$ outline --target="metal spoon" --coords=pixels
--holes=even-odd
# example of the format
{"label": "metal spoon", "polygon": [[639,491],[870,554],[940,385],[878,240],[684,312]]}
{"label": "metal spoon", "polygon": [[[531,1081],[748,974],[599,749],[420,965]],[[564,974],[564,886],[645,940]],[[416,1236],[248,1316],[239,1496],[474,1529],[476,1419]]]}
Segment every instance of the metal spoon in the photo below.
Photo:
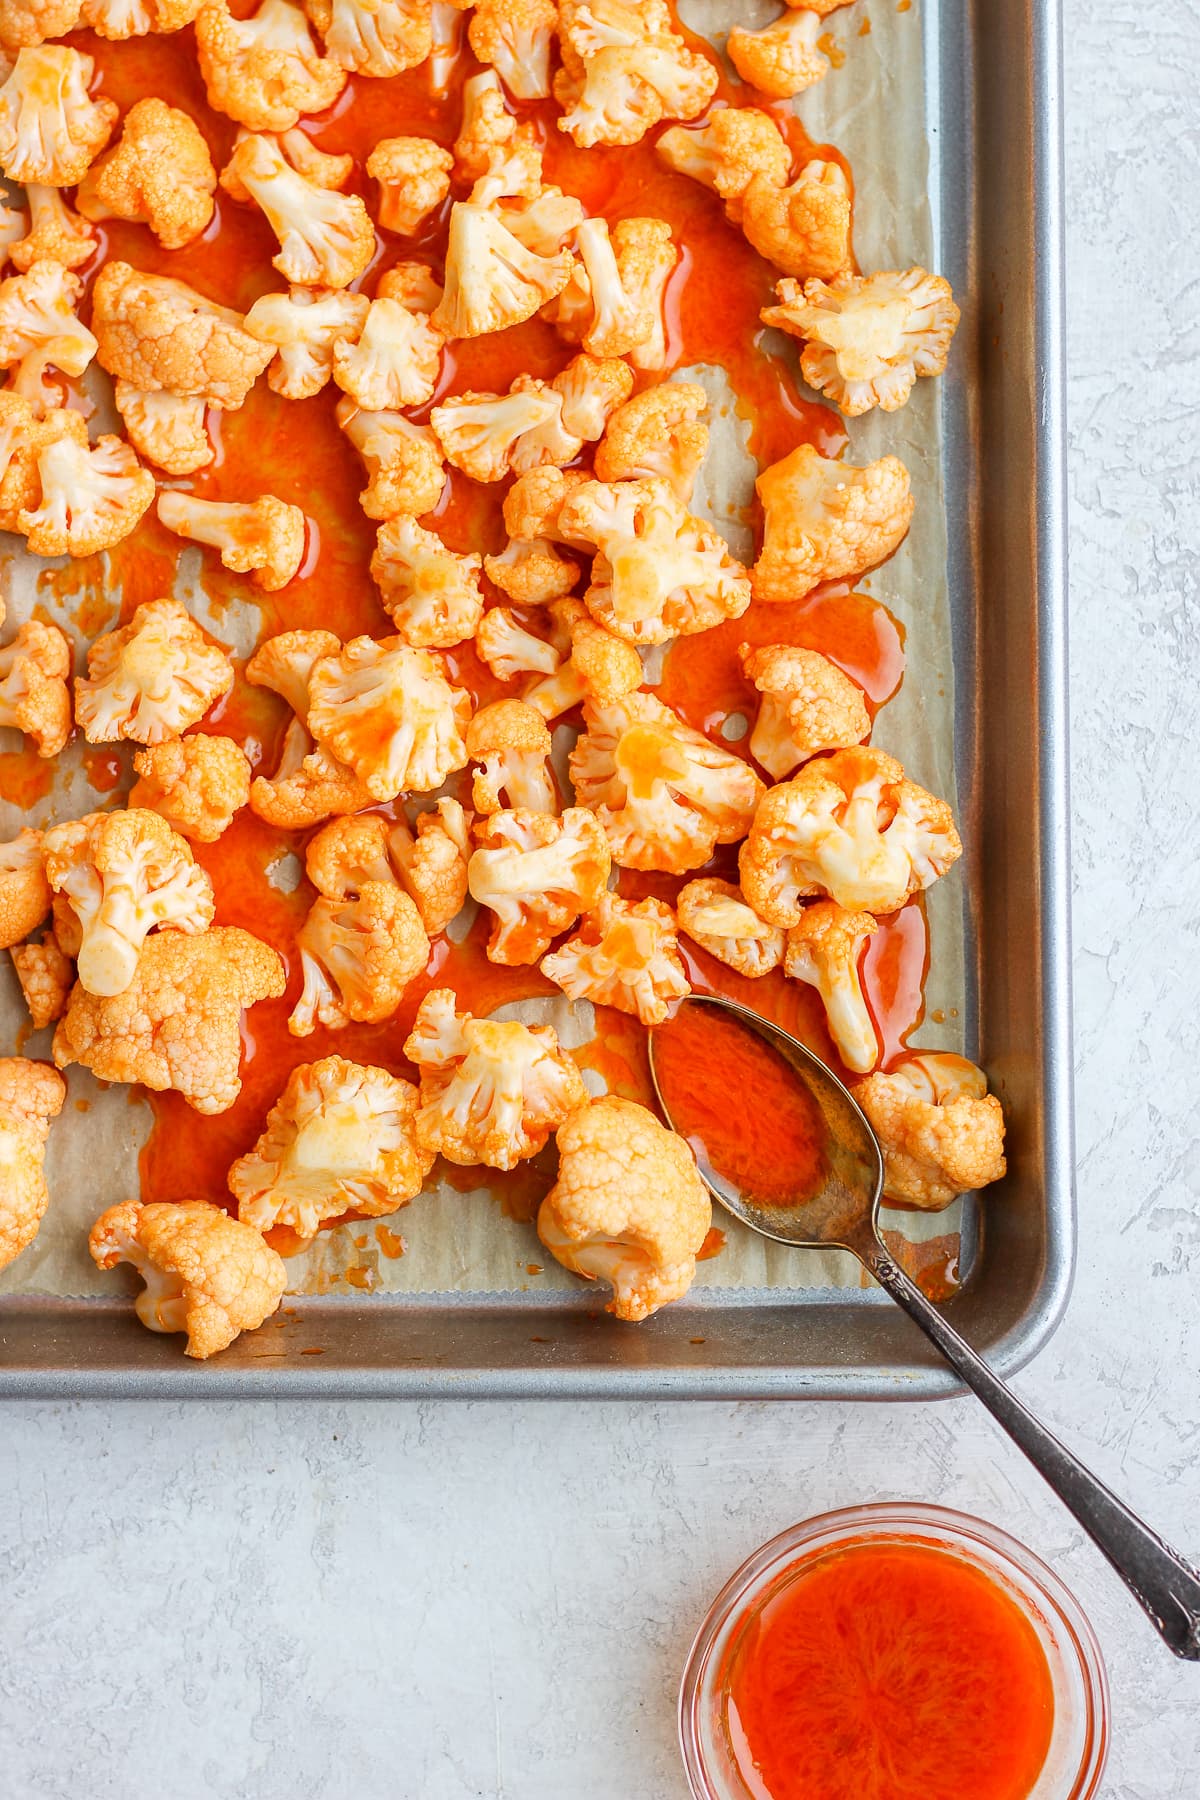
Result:
{"label": "metal spoon", "polygon": [[[914,1321],[1035,1466],[1126,1583],[1171,1650],[1182,1659],[1200,1661],[1200,1576],[1066,1449],[990,1369],[893,1259],[880,1235],[879,1216],[884,1172],[880,1142],[849,1090],[812,1052],[789,1034],[741,1006],[716,997],[693,995],[683,1004],[719,1007],[775,1046],[816,1101],[828,1132],[826,1185],[819,1193],[791,1207],[766,1206],[742,1194],[716,1171],[701,1164],[701,1174],[716,1200],[757,1234],[801,1248],[838,1247],[849,1250]],[[648,1044],[651,1075],[664,1116],[671,1122],[671,1107],[659,1084],[653,1030]]]}

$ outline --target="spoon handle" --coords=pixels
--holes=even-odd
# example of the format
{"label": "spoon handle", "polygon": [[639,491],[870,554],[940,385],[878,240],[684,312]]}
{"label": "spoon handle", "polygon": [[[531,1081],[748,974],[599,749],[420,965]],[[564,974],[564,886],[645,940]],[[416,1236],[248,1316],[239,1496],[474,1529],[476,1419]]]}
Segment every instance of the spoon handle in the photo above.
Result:
{"label": "spoon handle", "polygon": [[876,1280],[911,1317],[1039,1471],[1123,1579],[1170,1648],[1179,1658],[1200,1662],[1200,1575],[1133,1513],[1036,1418],[964,1340],[883,1248],[873,1242],[863,1257]]}

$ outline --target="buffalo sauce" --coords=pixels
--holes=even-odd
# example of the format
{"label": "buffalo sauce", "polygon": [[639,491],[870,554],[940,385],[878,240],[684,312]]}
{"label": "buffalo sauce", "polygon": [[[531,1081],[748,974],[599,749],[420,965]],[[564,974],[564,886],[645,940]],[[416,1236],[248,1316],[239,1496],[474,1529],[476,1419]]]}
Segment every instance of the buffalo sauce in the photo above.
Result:
{"label": "buffalo sauce", "polygon": [[1046,1657],[1030,1619],[992,1575],[927,1541],[902,1539],[824,1548],[787,1570],[735,1629],[720,1681],[729,1751],[755,1800],[1028,1800],[1046,1760],[1054,1725],[1053,1681]]}

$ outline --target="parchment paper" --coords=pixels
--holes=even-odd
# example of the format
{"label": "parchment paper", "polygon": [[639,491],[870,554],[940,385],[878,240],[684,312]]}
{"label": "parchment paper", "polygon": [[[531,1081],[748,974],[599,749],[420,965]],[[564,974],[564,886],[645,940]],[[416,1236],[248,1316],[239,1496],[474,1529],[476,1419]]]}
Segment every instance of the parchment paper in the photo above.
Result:
{"label": "parchment paper", "polygon": [[[897,11],[895,0],[862,0],[825,21],[845,63],[795,103],[810,138],[834,144],[849,157],[856,183],[854,251],[863,270],[937,264],[927,192],[927,148],[924,137],[922,30],[918,10]],[[893,451],[909,466],[917,503],[912,531],[896,556],[861,587],[886,603],[907,630],[907,679],[877,721],[872,741],[901,758],[915,779],[954,802],[953,698],[937,383],[924,381],[903,410],[850,422],[847,459],[858,463]],[[385,1222],[357,1222],[321,1234],[309,1251],[288,1261],[295,1292],[533,1292],[579,1288],[541,1249],[531,1225],[507,1219],[486,1187],[466,1194],[443,1183]],[[137,1191],[137,1154],[151,1126],[150,1108],[135,1089],[102,1086],[77,1067],[70,1070],[67,1108],[52,1130],[46,1167],[53,1201],[37,1241],[0,1279],[0,1290],[76,1295],[111,1291],[112,1277],[101,1277],[86,1254],[86,1233],[100,1209]],[[839,1253],[799,1255],[763,1242],[721,1216],[728,1243],[722,1254],[701,1265],[697,1286],[744,1291],[861,1286],[859,1265]],[[61,625],[80,647],[117,618],[118,596],[110,591],[108,619],[69,565],[30,558],[1,538],[0,581],[7,606],[5,637],[34,610]],[[749,496],[755,472],[722,370],[679,371],[703,382],[714,401],[713,439],[699,502],[743,556],[751,551],[734,514]],[[964,987],[960,895],[953,871],[927,896],[932,945],[926,1016],[945,1015],[918,1033],[916,1040],[961,1049],[956,1013]],[[11,838],[21,825],[77,816],[103,802],[86,780],[78,744],[63,755],[54,793],[28,811],[0,802],[0,836]],[[228,607],[212,618],[193,552],[183,559],[177,592],[217,637],[245,656],[253,647],[259,629],[254,606]],[[31,1034],[10,958],[0,956],[0,1044],[4,1052],[48,1056],[50,1032]],[[514,1015],[551,1023],[569,1048],[591,1036],[592,1008],[557,998],[513,1008]],[[730,14],[728,0],[682,0],[683,19],[720,46]],[[913,1240],[958,1230],[958,1206],[938,1215],[892,1214],[887,1222]],[[776,16],[773,0],[738,0],[738,20],[755,27]],[[18,746],[15,734],[0,732],[0,753]],[[782,336],[772,347],[791,357],[795,348]],[[80,606],[87,601],[86,631],[80,629]]]}

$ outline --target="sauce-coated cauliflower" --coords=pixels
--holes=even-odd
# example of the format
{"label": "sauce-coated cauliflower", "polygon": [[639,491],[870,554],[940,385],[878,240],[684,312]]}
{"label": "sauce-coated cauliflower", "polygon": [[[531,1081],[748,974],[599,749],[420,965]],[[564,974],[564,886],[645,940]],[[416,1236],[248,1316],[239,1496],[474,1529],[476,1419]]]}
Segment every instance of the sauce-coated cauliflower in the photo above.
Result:
{"label": "sauce-coated cauliflower", "polygon": [[271,263],[289,283],[342,289],[361,277],[373,256],[376,242],[373,224],[362,199],[310,179],[292,166],[276,138],[251,132],[240,137],[221,176],[221,186],[237,200],[252,199],[261,210],[281,246]]}
{"label": "sauce-coated cauliflower", "polygon": [[786,928],[799,923],[801,899],[825,894],[847,910],[865,910],[881,916],[899,908],[913,894],[931,885],[962,853],[949,806],[907,779],[901,764],[881,751],[858,747],[812,758],[793,779],[770,789],[760,804],[740,856],[741,882],[746,898],[763,919]]}
{"label": "sauce-coated cauliflower", "polygon": [[824,458],[811,445],[803,444],[759,475],[755,487],[764,508],[763,546],[751,575],[755,600],[788,601],[801,598],[822,580],[856,577],[891,556],[906,535],[914,508],[908,471],[899,459],[890,455],[860,467]]}
{"label": "sauce-coated cauliflower", "polygon": [[511,599],[521,605],[543,604],[569,595],[580,577],[580,563],[562,554],[557,541],[558,517],[567,495],[587,478],[580,472],[565,473],[550,463],[517,476],[503,502],[503,519],[510,541],[501,555],[484,557],[484,569],[494,584]]}
{"label": "sauce-coated cauliflower", "polygon": [[789,6],[779,18],[760,30],[750,30],[737,25],[730,31],[727,42],[727,52],[740,78],[771,99],[784,100],[792,98],[824,78],[831,66],[818,41],[822,31],[822,18],[818,12],[807,8],[793,9]]}
{"label": "sauce-coated cauliflower", "polygon": [[157,813],[148,809],[134,808],[95,814],[47,828],[43,840],[44,867],[52,890],[67,900],[79,926],[78,975],[81,986],[91,995],[110,997],[123,994],[134,980],[141,950],[151,932],[163,928],[189,933],[204,933],[214,917],[214,898],[209,876],[195,863],[189,844]]}
{"label": "sauce-coated cauliflower", "polygon": [[399,516],[381,525],[369,571],[378,585],[384,606],[404,641],[416,647],[449,648],[473,637],[482,617],[483,601],[479,586],[481,558],[478,553],[462,555],[450,550],[438,535],[407,516]]}
{"label": "sauce-coated cauliflower", "polygon": [[468,77],[462,86],[460,127],[453,144],[455,170],[464,182],[474,184],[516,153],[529,157],[534,182],[540,177],[541,155],[534,130],[520,125],[507,107],[498,74],[490,69]]}
{"label": "sauce-coated cauliflower", "polygon": [[697,1258],[711,1225],[711,1203],[688,1145],[641,1105],[608,1094],[573,1112],[556,1134],[560,1158],[558,1180],[538,1210],[537,1229],[540,1240],[560,1264],[587,1279],[599,1279],[613,1286],[613,1297],[606,1308],[624,1321],[637,1322],[686,1294],[695,1278]]}
{"label": "sauce-coated cauliflower", "polygon": [[707,394],[698,384],[674,381],[650,387],[621,405],[609,419],[595,455],[595,475],[603,483],[659,477],[667,481],[684,507],[690,502],[695,479],[707,451],[709,433],[703,418],[708,406]]}
{"label": "sauce-coated cauliflower", "polygon": [[41,850],[42,832],[26,827],[14,839],[0,844],[0,948],[10,948],[28,936],[46,917],[51,905],[51,890],[45,875]]}
{"label": "sauce-coated cauliflower", "polygon": [[119,113],[112,99],[92,100],[89,93],[94,71],[94,59],[68,46],[48,44],[20,49],[10,73],[0,89],[0,169],[11,180],[69,188],[79,182],[108,140]]}
{"label": "sauce-coated cauliflower", "polygon": [[[562,336],[599,358],[629,355],[637,367],[661,367],[661,357],[654,361],[652,348],[663,338],[662,301],[666,278],[678,258],[668,225],[655,218],[626,218],[610,228],[605,218],[589,218],[579,225],[573,237],[578,259],[573,265],[570,281],[544,312]],[[652,360],[638,360],[644,349]]]}
{"label": "sauce-coated cauliflower", "polygon": [[568,597],[550,604],[549,610],[554,626],[556,651],[562,656],[557,669],[534,682],[524,693],[525,701],[550,721],[587,699],[602,707],[622,699],[640,686],[644,674],[637,650],[611,631],[597,624],[579,601]]}
{"label": "sauce-coated cauliflower", "polygon": [[4,57],[4,67],[8,67],[16,51],[23,47],[33,47],[68,34],[79,25],[81,0],[0,0],[0,57]]}
{"label": "sauce-coated cauliflower", "polygon": [[338,654],[324,657],[314,666],[309,685],[309,730],[332,755],[352,769],[374,800],[390,801],[402,793],[431,791],[468,761],[462,734],[470,715],[469,695],[449,684],[440,661],[429,652],[409,646],[399,637],[377,640],[363,636],[349,641]]}
{"label": "sauce-coated cauliflower", "polygon": [[204,0],[196,19],[196,42],[199,65],[210,105],[252,131],[285,131],[295,126],[302,114],[322,112],[334,103],[346,83],[346,71],[333,58],[319,54],[301,7],[290,0],[265,0],[249,18],[233,18],[227,0]]}
{"label": "sauce-coated cauliflower", "polygon": [[74,962],[64,953],[54,930],[44,933],[41,941],[16,946],[11,951],[13,964],[30,1017],[32,1028],[37,1032],[65,1015],[75,976]]}
{"label": "sauce-coated cauliflower", "polygon": [[0,280],[0,367],[18,370],[17,383],[40,411],[46,406],[46,393],[42,384],[47,369],[52,367],[74,377],[82,375],[98,349],[96,336],[79,320],[74,309],[83,287],[81,279],[53,259],[35,262],[26,272]]}
{"label": "sauce-coated cauliflower", "polygon": [[0,650],[0,726],[17,730],[31,737],[40,758],[57,757],[71,734],[71,707],[68,683],[72,662],[70,644],[59,629],[32,619],[20,627],[14,638]]}
{"label": "sauce-coated cauliflower", "polygon": [[98,1267],[106,1270],[128,1261],[145,1283],[133,1304],[138,1318],[150,1330],[163,1333],[187,1332],[186,1355],[201,1361],[227,1348],[244,1331],[255,1330],[278,1309],[287,1282],[284,1261],[257,1233],[208,1201],[141,1204],[131,1199],[110,1208],[97,1219],[88,1238],[89,1250]]}
{"label": "sauce-coated cauliflower", "polygon": [[360,408],[345,394],[336,408],[337,422],[359,454],[369,477],[368,486],[359,494],[359,504],[368,518],[384,521],[402,516],[419,517],[434,510],[443,494],[447,479],[441,450],[430,428],[412,423],[400,410],[369,410]]}
{"label": "sauce-coated cauliflower", "polygon": [[44,1156],[50,1121],[60,1113],[66,1096],[66,1083],[49,1065],[12,1056],[0,1060],[0,1270],[8,1266],[30,1245],[36,1236],[50,1199],[44,1173]]}
{"label": "sauce-coated cauliflower", "polygon": [[91,28],[101,37],[112,40],[123,40],[135,36],[176,32],[194,21],[202,0],[84,0],[80,12],[80,23]]}
{"label": "sauce-coated cauliflower", "polygon": [[161,744],[197,723],[217,700],[231,690],[235,676],[228,653],[207,636],[179,600],[172,597],[142,603],[125,626],[99,636],[88,650],[88,676],[78,678],[75,685],[75,717],[90,744],[128,740],[145,745]]}
{"label": "sauce-coated cauliflower", "polygon": [[928,1210],[942,1210],[960,1193],[976,1189],[1003,1178],[1007,1167],[1004,1152],[1004,1118],[999,1099],[988,1094],[985,1073],[962,1057],[945,1052],[924,1051],[904,1054],[887,1072],[875,1073],[854,1087],[854,1094],[879,1138],[884,1154],[884,1192],[889,1198]]}
{"label": "sauce-coated cauliflower", "polygon": [[562,291],[570,277],[573,259],[567,250],[546,256],[526,248],[490,207],[470,202],[456,202],[451,209],[444,295],[432,317],[433,326],[450,340],[493,333],[522,322]]}
{"label": "sauce-coated cauliflower", "polygon": [[737,885],[718,878],[701,878],[688,882],[677,895],[676,909],[679,928],[711,955],[743,976],[756,979],[773,971],[784,961],[785,931],[764,922],[746,901]]}
{"label": "sauce-coated cauliflower", "polygon": [[229,737],[199,734],[175,739],[136,752],[133,761],[138,778],[129,794],[129,807],[153,809],[175,830],[194,843],[213,843],[223,835],[236,812],[249,803],[251,766],[242,748]]}
{"label": "sauce-coated cauliflower", "polygon": [[170,532],[218,549],[223,566],[237,573],[252,573],[256,585],[266,591],[277,591],[294,580],[304,555],[306,528],[302,510],[266,493],[253,502],[235,503],[212,501],[175,491],[162,491],[159,496],[157,510],[159,520]]}
{"label": "sauce-coated cauliflower", "polygon": [[420,1070],[420,1106],[415,1123],[418,1141],[455,1164],[509,1169],[542,1149],[551,1134],[586,1098],[586,1090],[575,1063],[561,1048],[552,1028],[486,1019],[456,1012],[453,989],[433,989],[422,1001],[403,1052]]}
{"label": "sauce-coated cauliflower", "polygon": [[306,12],[323,39],[330,60],[349,72],[376,78],[388,78],[420,65],[429,57],[433,43],[430,0],[305,0]]}
{"label": "sauce-coated cauliflower", "polygon": [[558,528],[569,542],[592,546],[596,553],[584,602],[598,622],[633,644],[661,644],[674,635],[692,635],[746,612],[752,591],[747,573],[712,527],[687,512],[666,480],[653,478],[613,483],[589,482],[578,486],[563,503]]}
{"label": "sauce-coated cauliflower", "polygon": [[13,237],[8,246],[8,253],[15,267],[24,273],[39,261],[51,261],[73,270],[89,260],[97,250],[97,239],[91,225],[68,205],[61,191],[56,187],[31,182],[26,184],[26,202],[29,209],[28,230]]}
{"label": "sauce-coated cauliflower", "polygon": [[550,94],[550,57],[558,16],[557,0],[476,0],[468,32],[470,49],[479,62],[493,66],[513,98],[524,101],[545,98]]}
{"label": "sauce-coated cauliflower", "polygon": [[[376,298],[371,301],[361,333],[353,340],[344,340],[334,347],[333,378],[358,406],[377,411],[422,405],[432,397],[438,381],[443,345],[442,334],[434,327],[427,312],[409,300],[410,274],[390,271],[381,278]],[[407,265],[409,273],[424,266]]]}
{"label": "sauce-coated cauliflower", "polygon": [[215,453],[205,425],[206,406],[204,400],[193,397],[178,397],[165,391],[144,392],[119,379],[115,385],[115,403],[123,421],[128,439],[138,453],[172,475],[181,476],[193,473],[213,462]]}
{"label": "sauce-coated cauliflower", "polygon": [[131,985],[115,997],[97,997],[78,982],[53,1039],[53,1057],[59,1069],[80,1062],[102,1080],[142,1084],[156,1092],[174,1088],[200,1114],[215,1114],[227,1110],[239,1096],[243,1009],[263,999],[281,997],[285,986],[284,966],[276,952],[241,928],[219,927],[194,935],[179,931],[153,932],[143,945]]}
{"label": "sauce-coated cauliflower", "polygon": [[468,864],[468,885],[473,898],[492,912],[495,921],[487,949],[488,959],[501,965],[533,964],[548,950],[554,938],[597,905],[606,887],[612,861],[604,833],[593,813],[582,807],[571,807],[558,816],[524,810],[505,810],[492,815],[478,827],[478,846]]}
{"label": "sauce-coated cauliflower", "polygon": [[699,128],[672,127],[659,137],[654,148],[667,167],[696,181],[717,194],[725,203],[727,214],[735,224],[741,222],[741,197],[756,176],[778,189],[786,184],[791,166],[791,152],[775,120],[761,109],[725,107],[713,112],[707,124]]}
{"label": "sauce-coated cauliflower", "polygon": [[510,607],[497,606],[486,610],[476,634],[476,652],[499,680],[509,681],[524,673],[537,672],[552,677],[560,667],[563,653],[555,644],[526,630]]}
{"label": "sauce-coated cauliflower", "polygon": [[869,735],[870,719],[861,690],[848,676],[818,652],[790,645],[741,646],[738,652],[745,675],[761,695],[758,717],[748,742],[751,753],[776,781],[789,777],[799,765],[818,752],[853,747]]}
{"label": "sauce-coated cauliflower", "polygon": [[472,850],[471,828],[474,816],[454,800],[444,796],[430,809],[418,815],[414,830],[402,813],[387,834],[387,848],[392,867],[416,905],[427,933],[432,937],[443,930],[460,911],[468,898],[468,865]]}
{"label": "sauce-coated cauliflower", "polygon": [[541,961],[540,969],[574,1001],[585,999],[630,1013],[648,1027],[662,1022],[668,1015],[672,1003],[691,991],[678,951],[675,917],[669,906],[650,897],[636,904],[605,892],[595,909],[584,919],[578,933]]}
{"label": "sauce-coated cauliflower", "polygon": [[554,94],[564,110],[557,124],[579,146],[636,144],[662,118],[693,119],[704,110],[718,86],[718,69],[704,56],[689,49],[673,27],[671,13],[664,0],[641,0],[636,6],[617,0],[560,0],[560,38],[563,66],[554,79]]}
{"label": "sauce-coated cauliflower", "polygon": [[94,222],[114,217],[146,223],[164,247],[175,250],[193,241],[206,229],[212,217],[216,175],[207,144],[191,116],[155,97],[138,100],[125,117],[119,143],[95,162],[80,185],[77,200],[80,212]]}
{"label": "sauce-coated cauliflower", "polygon": [[90,448],[65,437],[47,445],[38,454],[37,467],[41,493],[39,504],[18,514],[17,529],[26,537],[29,550],[38,555],[85,557],[107,549],[131,534],[154,499],[156,485],[152,474],[142,467],[130,446],[117,436],[101,436]]}
{"label": "sauce-coated cauliflower", "polygon": [[859,967],[862,950],[878,926],[872,913],[849,911],[831,901],[817,901],[801,910],[799,922],[788,931],[784,973],[817,989],[824,1007],[828,1028],[841,1060],[848,1069],[862,1074],[874,1067],[880,1053],[877,1035],[862,986]]}
{"label": "sauce-coated cauliflower", "polygon": [[303,829],[336,815],[354,813],[371,804],[371,795],[350,769],[317,743],[308,728],[309,685],[313,669],[322,658],[339,654],[341,643],[332,633],[321,631],[288,631],[264,641],[246,666],[246,678],[251,684],[270,688],[285,700],[295,715],[287,730],[277,768],[271,777],[256,776],[251,785],[250,807],[263,821],[282,829]]}
{"label": "sauce-coated cauliflower", "polygon": [[333,376],[335,348],[340,344],[356,342],[365,325],[370,304],[366,296],[341,290],[294,286],[287,292],[262,295],[245,316],[245,329],[262,343],[271,345],[275,353],[266,373],[271,389],[289,399],[309,398],[320,392]]}
{"label": "sauce-coated cauliflower", "polygon": [[833,278],[850,263],[851,196],[848,180],[840,164],[815,159],[804,165],[793,183],[782,186],[765,174],[756,174],[740,196],[740,224],[747,239],[758,252],[788,276]]}
{"label": "sauce-coated cauliflower", "polygon": [[417,1142],[414,1125],[418,1104],[417,1088],[383,1069],[332,1056],[293,1068],[254,1148],[231,1165],[227,1182],[238,1203],[238,1218],[262,1233],[281,1223],[307,1241],[327,1222],[349,1212],[368,1218],[392,1213],[420,1193],[434,1160],[434,1153]]}
{"label": "sauce-coated cauliflower", "polygon": [[88,443],[87,426],[81,414],[72,409],[54,408],[43,415],[25,397],[0,389],[0,530],[16,532],[22,513],[36,508],[42,496],[37,459],[47,445],[65,437],[82,446]]}
{"label": "sauce-coated cauliflower", "polygon": [[604,830],[615,862],[626,867],[682,873],[700,866],[710,858],[718,844],[734,843],[746,835],[765,788],[746,761],[684,724],[671,709],[650,693],[634,692],[605,707],[589,701],[584,708],[585,729],[570,754],[570,776],[579,804],[594,810]]}
{"label": "sauce-coated cauliflower", "polygon": [[394,1014],[410,981],[425,968],[431,947],[413,900],[391,879],[383,882],[362,881],[354,899],[332,900],[319,895],[297,935],[303,986],[287,1025],[296,1036],[310,1035],[318,1023],[328,1029],[339,1029],[350,1023],[378,1023]]}
{"label": "sauce-coated cauliflower", "polygon": [[413,235],[445,200],[450,190],[450,174],[454,165],[453,155],[432,139],[416,136],[398,136],[379,140],[367,158],[366,173],[379,184],[379,200],[376,216],[382,228],[404,235]]}
{"label": "sauce-coated cauliflower", "polygon": [[948,282],[916,267],[903,272],[880,272],[865,276],[840,274],[832,282],[783,280],[777,285],[778,305],[762,310],[762,320],[804,341],[800,368],[809,385],[828,396],[849,417],[862,415],[876,406],[894,412],[907,401],[918,376],[939,376],[946,367],[950,344],[960,316]]}
{"label": "sauce-coated cauliflower", "polygon": [[465,734],[468,753],[475,767],[472,794],[474,808],[485,816],[508,808],[550,813],[558,811],[559,797],[548,763],[552,741],[544,717],[532,707],[519,700],[505,699],[479,709]]}
{"label": "sauce-coated cauliflower", "polygon": [[236,410],[274,355],[274,346],[260,342],[246,330],[242,314],[212,302],[175,278],[145,274],[120,261],[107,263],[96,278],[92,294],[92,325],[99,345],[97,359],[108,374],[144,391],[166,390],[177,395],[198,397],[217,408]]}
{"label": "sauce-coated cauliflower", "polygon": [[521,475],[543,466],[566,464],[579,455],[585,441],[595,441],[603,432],[609,416],[631,390],[633,374],[621,360],[577,356],[549,383],[524,375],[518,376],[507,395],[467,392],[450,397],[434,408],[429,418],[447,461],[482,483],[500,480],[512,471]]}

